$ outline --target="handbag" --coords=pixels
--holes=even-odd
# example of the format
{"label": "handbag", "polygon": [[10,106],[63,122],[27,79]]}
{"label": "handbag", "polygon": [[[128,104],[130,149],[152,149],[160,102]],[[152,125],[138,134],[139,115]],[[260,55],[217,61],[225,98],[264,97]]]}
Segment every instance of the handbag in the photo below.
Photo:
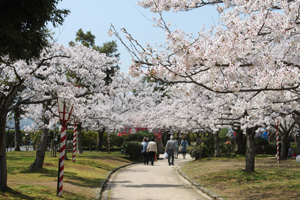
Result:
{"label": "handbag", "polygon": [[157,161],[157,154],[155,152],[154,160]]}
{"label": "handbag", "polygon": [[182,151],[182,146],[180,145],[179,147],[179,151]]}

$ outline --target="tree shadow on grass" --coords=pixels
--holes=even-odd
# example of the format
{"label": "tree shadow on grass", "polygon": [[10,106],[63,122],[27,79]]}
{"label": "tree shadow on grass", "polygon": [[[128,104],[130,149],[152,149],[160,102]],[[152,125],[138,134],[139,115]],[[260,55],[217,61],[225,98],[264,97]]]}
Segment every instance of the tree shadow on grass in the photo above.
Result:
{"label": "tree shadow on grass", "polygon": [[6,199],[4,198],[9,199],[10,197],[14,197],[14,199],[22,199],[31,200],[35,200],[38,198],[27,196],[29,195],[24,194],[14,190],[9,187],[7,187],[6,190],[5,190],[3,195],[0,195],[0,199],[3,199],[1,198]]}
{"label": "tree shadow on grass", "polygon": [[[103,179],[99,178],[94,178],[82,177],[76,173],[64,171],[64,178],[63,182],[78,186],[82,187],[95,188],[99,187],[100,183],[104,180]],[[57,170],[53,170],[44,168],[42,169],[37,171],[33,171],[27,170],[19,172],[22,173],[32,173],[41,174],[38,176],[43,177],[58,177],[58,172]]]}

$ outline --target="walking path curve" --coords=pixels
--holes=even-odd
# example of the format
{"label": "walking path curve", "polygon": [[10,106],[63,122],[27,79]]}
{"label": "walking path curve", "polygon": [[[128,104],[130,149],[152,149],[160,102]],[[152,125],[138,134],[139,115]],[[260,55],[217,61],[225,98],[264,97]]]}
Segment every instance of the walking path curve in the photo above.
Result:
{"label": "walking path curve", "polygon": [[[167,160],[160,159],[153,164],[155,165],[145,165],[141,163],[128,166],[119,170],[112,175],[108,181],[102,195],[102,200],[178,200],[200,200],[213,199],[195,187],[178,173],[178,168],[182,165],[193,160],[188,154],[184,160],[180,154],[179,158],[174,160],[174,166],[169,166]],[[164,157],[160,154],[160,158]]]}

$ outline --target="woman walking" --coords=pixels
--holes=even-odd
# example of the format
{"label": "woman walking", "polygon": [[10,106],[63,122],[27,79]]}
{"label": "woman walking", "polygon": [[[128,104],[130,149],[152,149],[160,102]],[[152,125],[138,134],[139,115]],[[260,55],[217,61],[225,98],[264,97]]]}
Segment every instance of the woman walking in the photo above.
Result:
{"label": "woman walking", "polygon": [[148,143],[148,138],[144,137],[143,140],[142,144],[142,148],[141,152],[143,156],[144,165],[148,164],[146,165],[148,165],[149,159],[147,151]]}
{"label": "woman walking", "polygon": [[154,141],[154,138],[151,138],[149,143],[148,144],[147,151],[149,154],[148,153],[151,163],[151,165],[153,165],[155,157],[155,155],[157,152],[157,145]]}
{"label": "woman walking", "polygon": [[184,160],[185,158],[188,146],[188,140],[187,142],[186,137],[183,137],[182,141],[181,142],[182,152]]}

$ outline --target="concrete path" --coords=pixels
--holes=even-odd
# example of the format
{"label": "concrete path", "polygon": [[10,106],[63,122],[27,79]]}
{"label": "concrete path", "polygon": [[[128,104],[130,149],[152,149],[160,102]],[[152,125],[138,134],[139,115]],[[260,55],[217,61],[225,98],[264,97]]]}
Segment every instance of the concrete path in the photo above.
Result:
{"label": "concrete path", "polygon": [[[119,170],[112,175],[105,188],[102,197],[103,200],[178,200],[194,200],[213,199],[208,196],[193,186],[178,173],[178,167],[183,164],[193,160],[188,154],[185,160],[180,154],[179,158],[174,160],[174,166],[169,166],[167,160],[159,159],[153,166],[140,163],[128,166]],[[164,157],[160,154],[160,158]]]}

